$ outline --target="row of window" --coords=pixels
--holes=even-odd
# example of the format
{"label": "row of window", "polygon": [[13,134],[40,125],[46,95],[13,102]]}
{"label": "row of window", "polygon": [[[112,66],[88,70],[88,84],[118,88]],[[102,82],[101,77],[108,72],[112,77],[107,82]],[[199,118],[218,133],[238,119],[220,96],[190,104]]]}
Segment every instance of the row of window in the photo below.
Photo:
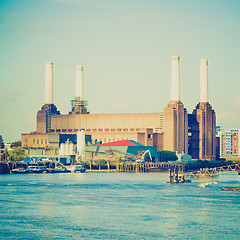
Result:
{"label": "row of window", "polygon": [[128,140],[127,138],[123,138],[113,139],[109,139],[111,138],[107,139],[106,138],[104,139],[98,139],[100,140],[96,139],[95,138],[95,142],[97,142],[102,141],[100,142],[105,143],[117,141]]}
{"label": "row of window", "polygon": [[85,130],[87,132],[92,132],[90,131],[95,132],[128,132],[128,131],[132,132],[136,131],[140,131],[140,130],[138,127],[137,129],[131,128],[127,129],[129,128],[122,128],[114,129],[116,128],[111,129],[107,128],[106,129],[100,128],[96,129],[51,129],[51,132],[76,132],[81,130]]}
{"label": "row of window", "polygon": [[33,144],[47,144],[47,139],[33,139]]}

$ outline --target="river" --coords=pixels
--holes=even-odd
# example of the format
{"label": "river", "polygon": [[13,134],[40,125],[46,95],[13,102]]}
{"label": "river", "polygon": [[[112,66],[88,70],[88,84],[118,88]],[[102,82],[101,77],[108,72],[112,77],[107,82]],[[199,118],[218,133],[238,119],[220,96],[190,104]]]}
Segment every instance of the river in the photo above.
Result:
{"label": "river", "polygon": [[[167,184],[168,173],[63,173],[61,174],[38,174],[0,175],[0,233],[1,239],[127,239],[218,239],[239,239],[239,232],[240,218],[239,214],[240,204],[240,191],[221,191],[220,186],[240,186],[240,177],[236,173],[218,176],[213,179],[207,179],[195,180],[190,183],[178,184]],[[209,185],[204,188],[198,188],[197,184],[209,181],[218,181],[217,185]]]}

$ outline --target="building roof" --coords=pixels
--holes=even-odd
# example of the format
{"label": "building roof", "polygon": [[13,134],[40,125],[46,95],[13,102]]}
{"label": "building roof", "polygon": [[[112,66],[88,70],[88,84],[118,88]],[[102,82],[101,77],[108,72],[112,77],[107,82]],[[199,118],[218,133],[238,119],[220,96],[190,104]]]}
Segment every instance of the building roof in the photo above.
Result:
{"label": "building roof", "polygon": [[131,140],[120,140],[122,141],[116,141],[102,144],[98,144],[95,146],[145,146],[135,141]]}

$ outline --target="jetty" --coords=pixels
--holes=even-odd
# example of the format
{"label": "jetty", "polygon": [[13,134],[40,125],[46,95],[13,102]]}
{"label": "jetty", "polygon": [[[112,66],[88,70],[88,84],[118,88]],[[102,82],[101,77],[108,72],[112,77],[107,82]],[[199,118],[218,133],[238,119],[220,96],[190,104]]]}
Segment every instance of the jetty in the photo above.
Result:
{"label": "jetty", "polygon": [[131,163],[117,164],[116,167],[116,171],[119,172],[158,172],[169,171],[169,169],[177,167],[180,172],[183,172],[187,170],[188,168],[188,164],[169,163],[168,162],[162,163],[156,163],[150,162],[148,163]]}
{"label": "jetty", "polygon": [[172,183],[184,182],[188,181],[192,179],[196,179],[204,177],[212,177],[223,174],[227,174],[233,172],[238,172],[239,175],[240,171],[240,163],[236,163],[238,164],[235,164],[223,166],[211,168],[201,168],[200,170],[196,171],[187,172],[183,172],[183,170],[178,168],[179,167],[174,166],[170,169],[169,182]]}
{"label": "jetty", "polygon": [[184,173],[185,179],[192,179],[190,178],[196,179],[200,177],[213,177],[217,175],[226,174],[230,173],[231,172],[236,172],[240,171],[240,163],[236,163],[238,164],[235,164],[223,166],[211,168],[202,168],[198,171],[188,172]]}

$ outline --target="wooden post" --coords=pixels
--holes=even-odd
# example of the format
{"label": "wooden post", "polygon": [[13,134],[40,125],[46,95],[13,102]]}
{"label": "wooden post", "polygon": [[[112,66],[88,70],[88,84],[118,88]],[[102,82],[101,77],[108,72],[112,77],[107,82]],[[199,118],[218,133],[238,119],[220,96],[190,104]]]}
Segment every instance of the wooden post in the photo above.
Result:
{"label": "wooden post", "polygon": [[174,182],[173,181],[173,178],[172,173],[173,175],[173,170],[171,166],[170,171],[170,177],[169,175],[170,179],[170,183]]}
{"label": "wooden post", "polygon": [[180,180],[179,179],[179,175],[178,177],[179,171],[179,169],[177,165],[175,169],[176,173],[176,181]]}
{"label": "wooden post", "polygon": [[116,165],[116,171],[119,172],[119,162],[117,162]]}

